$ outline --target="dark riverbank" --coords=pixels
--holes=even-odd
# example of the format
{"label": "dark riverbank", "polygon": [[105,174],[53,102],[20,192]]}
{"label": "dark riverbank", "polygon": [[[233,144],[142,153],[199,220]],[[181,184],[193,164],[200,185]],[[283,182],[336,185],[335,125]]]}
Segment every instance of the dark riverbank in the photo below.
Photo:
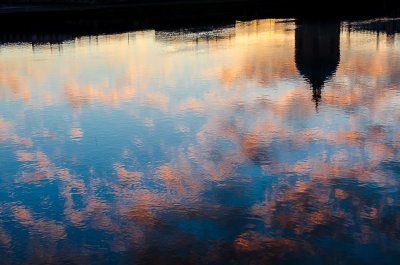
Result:
{"label": "dark riverbank", "polygon": [[[249,20],[268,17],[269,9],[260,8],[256,2],[229,1],[228,9],[225,1],[209,3],[196,3],[192,1],[183,5],[178,2],[172,2],[137,4],[130,3],[110,5],[105,4],[97,5],[82,4],[78,5],[67,5],[63,4],[53,5],[28,5],[4,5],[0,10],[0,22],[4,26],[0,26],[0,42],[44,42],[57,43],[72,38],[87,35],[94,35],[132,31],[136,30],[151,29],[159,30],[168,29],[215,26],[231,24],[238,20]],[[289,13],[275,11],[273,17],[292,17]]]}
{"label": "dark riverbank", "polygon": [[375,6],[362,4],[359,0],[351,1],[353,5],[345,4],[344,0],[336,1],[334,5],[312,1],[301,2],[297,1],[271,1],[253,0],[249,1],[237,0],[212,0],[208,1],[190,0],[186,1],[180,0],[172,1],[128,1],[111,4],[104,1],[100,3],[87,3],[79,0],[72,3],[59,2],[55,4],[50,4],[43,2],[28,1],[29,3],[10,4],[0,0],[0,42],[60,43],[80,36],[97,35],[147,29],[164,30],[225,25],[233,24],[237,21],[245,21],[263,18],[289,18],[327,20],[353,20],[389,16],[395,17],[400,15],[399,9],[400,3],[389,0],[377,1]]}
{"label": "dark riverbank", "polygon": [[199,20],[205,20],[215,17],[223,17],[227,14],[246,14],[250,16],[285,17],[328,19],[340,19],[363,18],[381,16],[398,16],[400,12],[400,2],[393,0],[384,0],[376,1],[372,4],[359,0],[340,0],[328,2],[313,0],[300,1],[292,0],[279,1],[265,0],[176,0],[169,1],[165,0],[121,0],[117,1],[107,0],[52,0],[19,0],[15,1],[5,0],[0,0],[0,20],[13,22],[13,24],[22,24],[42,22],[53,23],[65,22],[78,19],[82,21],[93,19],[129,19],[153,21]]}

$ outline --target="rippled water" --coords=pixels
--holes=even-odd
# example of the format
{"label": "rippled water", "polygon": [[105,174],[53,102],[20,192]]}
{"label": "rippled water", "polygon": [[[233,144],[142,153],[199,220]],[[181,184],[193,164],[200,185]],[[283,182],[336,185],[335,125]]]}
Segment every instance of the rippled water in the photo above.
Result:
{"label": "rippled water", "polygon": [[2,43],[0,51],[0,263],[11,264],[327,264],[398,264],[400,257],[400,34],[399,20],[332,23],[297,22],[290,20],[256,20],[219,28],[172,31],[145,31],[77,38],[57,44]]}

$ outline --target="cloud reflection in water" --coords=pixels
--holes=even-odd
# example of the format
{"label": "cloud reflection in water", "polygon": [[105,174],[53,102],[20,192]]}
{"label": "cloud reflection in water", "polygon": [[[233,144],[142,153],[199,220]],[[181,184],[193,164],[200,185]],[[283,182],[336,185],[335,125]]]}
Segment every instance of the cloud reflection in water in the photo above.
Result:
{"label": "cloud reflection in water", "polygon": [[337,24],[321,24],[285,22],[277,20],[258,20],[205,31],[161,32],[149,31],[81,38],[62,44],[60,50],[44,45],[34,49],[29,45],[2,45],[0,64],[0,144],[1,184],[0,252],[6,263],[67,263],[220,264],[350,264],[392,264],[399,256],[400,215],[398,189],[400,135],[398,126],[400,117],[398,85],[399,71],[399,51],[396,47],[397,33],[390,38]]}

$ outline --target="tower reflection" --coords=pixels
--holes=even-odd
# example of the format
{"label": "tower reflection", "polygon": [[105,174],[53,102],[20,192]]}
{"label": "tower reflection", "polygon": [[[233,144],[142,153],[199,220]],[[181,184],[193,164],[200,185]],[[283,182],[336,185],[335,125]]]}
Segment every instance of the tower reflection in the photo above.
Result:
{"label": "tower reflection", "polygon": [[312,98],[318,109],[318,104],[321,99],[321,91],[325,84],[335,73],[340,60],[340,22],[323,22],[299,21],[295,31],[295,60],[296,66],[299,72],[307,81],[311,86],[313,94]]}

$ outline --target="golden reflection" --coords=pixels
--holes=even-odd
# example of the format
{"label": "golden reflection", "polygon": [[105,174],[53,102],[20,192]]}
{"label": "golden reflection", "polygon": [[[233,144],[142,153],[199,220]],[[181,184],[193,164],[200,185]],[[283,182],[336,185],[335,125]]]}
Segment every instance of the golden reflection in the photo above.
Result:
{"label": "golden reflection", "polygon": [[76,128],[71,128],[70,133],[71,138],[74,139],[78,140],[82,138],[83,137],[83,133],[81,128],[78,128],[74,127]]}

